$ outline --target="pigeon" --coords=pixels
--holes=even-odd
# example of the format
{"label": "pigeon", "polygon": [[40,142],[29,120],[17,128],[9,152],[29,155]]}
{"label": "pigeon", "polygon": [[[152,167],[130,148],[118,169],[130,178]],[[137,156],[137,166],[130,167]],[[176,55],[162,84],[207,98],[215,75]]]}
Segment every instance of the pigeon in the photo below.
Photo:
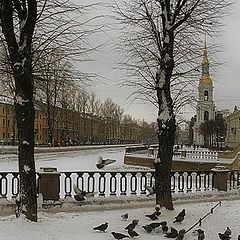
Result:
{"label": "pigeon", "polygon": [[231,238],[232,237],[224,233],[218,233],[219,238],[222,240],[230,240]]}
{"label": "pigeon", "polygon": [[135,223],[133,219],[132,223],[128,224],[124,229],[129,230],[133,230],[136,226],[137,225],[136,222]]}
{"label": "pigeon", "polygon": [[143,228],[147,231],[145,232],[151,233],[153,230],[153,228],[148,225],[144,226],[141,227]]}
{"label": "pigeon", "polygon": [[179,216],[175,217],[175,221],[174,219],[173,223],[179,222],[180,223],[184,220],[184,216],[180,215],[181,216],[177,215]]}
{"label": "pigeon", "polygon": [[158,218],[154,213],[150,215],[144,215],[147,217],[152,220],[157,220]]}
{"label": "pigeon", "polygon": [[186,231],[185,229],[181,229],[183,230],[179,230],[179,232],[176,238],[176,240],[183,240],[184,236],[184,235]]}
{"label": "pigeon", "polygon": [[149,226],[153,229],[160,227],[162,225],[159,223],[153,223],[146,225]]}
{"label": "pigeon", "polygon": [[132,222],[133,223],[134,223],[136,227],[139,223],[139,220],[137,219],[133,219]]}
{"label": "pigeon", "polygon": [[87,193],[87,192],[80,190],[75,184],[73,187],[74,193],[75,191],[74,199],[78,201],[84,201],[86,198],[85,197]]}
{"label": "pigeon", "polygon": [[152,195],[156,193],[155,188],[154,186],[150,187],[152,186],[147,186],[145,187],[146,189],[146,196]]}
{"label": "pigeon", "polygon": [[194,230],[198,233],[198,240],[204,240],[205,238],[204,231],[201,229],[196,229],[198,230]]}
{"label": "pigeon", "polygon": [[163,236],[170,238],[176,238],[178,236],[178,232],[175,228],[171,227],[170,230],[170,232],[168,232]]}
{"label": "pigeon", "polygon": [[121,233],[113,232],[111,232],[111,233],[115,239],[120,240],[124,238],[128,238],[130,237]]}
{"label": "pigeon", "polygon": [[161,221],[163,222],[160,222],[161,227],[162,225],[162,229],[163,233],[167,233],[168,229],[167,222],[166,221]]}
{"label": "pigeon", "polygon": [[125,221],[128,219],[129,215],[130,214],[126,213],[121,215],[122,220],[126,220]]}
{"label": "pigeon", "polygon": [[105,222],[105,223],[93,228],[93,230],[99,230],[101,232],[105,232],[105,231],[108,227],[108,222]]}
{"label": "pigeon", "polygon": [[97,161],[96,167],[99,169],[101,169],[108,165],[113,163],[117,161],[116,160],[110,159],[103,159],[102,156],[99,156],[98,159],[98,163]]}
{"label": "pigeon", "polygon": [[232,232],[230,228],[228,227],[227,227],[224,233],[226,235],[230,236]]}
{"label": "pigeon", "polygon": [[128,229],[128,233],[130,237],[135,238],[133,237],[138,237],[139,235],[137,232],[132,229]]}

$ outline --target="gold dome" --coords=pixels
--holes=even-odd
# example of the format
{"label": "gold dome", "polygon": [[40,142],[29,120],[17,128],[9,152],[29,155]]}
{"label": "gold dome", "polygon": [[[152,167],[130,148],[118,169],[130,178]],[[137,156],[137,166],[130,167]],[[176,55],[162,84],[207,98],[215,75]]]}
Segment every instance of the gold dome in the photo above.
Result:
{"label": "gold dome", "polygon": [[209,75],[207,74],[203,74],[200,79],[200,84],[212,85],[212,81]]}

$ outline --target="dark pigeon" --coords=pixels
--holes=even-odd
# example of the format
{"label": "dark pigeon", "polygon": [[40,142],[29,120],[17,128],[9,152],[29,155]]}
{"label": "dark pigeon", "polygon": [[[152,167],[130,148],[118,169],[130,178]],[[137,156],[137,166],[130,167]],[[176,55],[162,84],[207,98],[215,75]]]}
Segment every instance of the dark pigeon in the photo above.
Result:
{"label": "dark pigeon", "polygon": [[226,235],[230,236],[232,232],[230,228],[228,227],[227,227],[224,233]]}
{"label": "dark pigeon", "polygon": [[121,215],[122,220],[126,220],[125,221],[128,219],[129,215],[130,214],[126,213]]}
{"label": "dark pigeon", "polygon": [[104,168],[106,166],[115,162],[116,162],[116,160],[110,159],[103,159],[102,156],[99,156],[98,161],[96,165],[97,168],[100,169]]}
{"label": "dark pigeon", "polygon": [[176,238],[176,240],[183,240],[184,236],[184,235],[186,231],[187,230],[183,229],[181,230],[180,230]]}
{"label": "dark pigeon", "polygon": [[178,232],[175,228],[171,227],[170,230],[170,232],[167,232],[164,236],[168,238],[176,238],[178,236]]}
{"label": "dark pigeon", "polygon": [[121,233],[113,232],[111,232],[111,233],[115,239],[120,240],[124,238],[128,238],[130,237]]}
{"label": "dark pigeon", "polygon": [[149,226],[153,229],[160,227],[162,225],[159,223],[153,223],[146,225]]}
{"label": "dark pigeon", "polygon": [[179,222],[180,223],[184,220],[184,216],[183,215],[180,215],[176,216],[174,221],[172,222],[174,223]]}
{"label": "dark pigeon", "polygon": [[108,222],[105,222],[105,223],[93,228],[93,230],[99,230],[101,232],[105,232],[105,231],[108,227]]}
{"label": "dark pigeon", "polygon": [[137,232],[132,229],[129,229],[128,232],[129,236],[133,238],[136,237],[140,236],[139,235]]}
{"label": "dark pigeon", "polygon": [[232,237],[224,233],[218,233],[219,239],[224,240],[230,240],[231,238]]}
{"label": "dark pigeon", "polygon": [[164,234],[167,233],[168,229],[167,222],[165,221],[161,221],[163,222],[160,222],[161,227],[162,225],[162,230]]}
{"label": "dark pigeon", "polygon": [[205,235],[203,230],[201,229],[197,229],[196,231],[198,234],[198,240],[204,240],[205,239]]}
{"label": "dark pigeon", "polygon": [[153,230],[153,228],[148,225],[144,226],[141,227],[144,228],[146,232],[151,233]]}
{"label": "dark pigeon", "polygon": [[157,220],[158,218],[154,213],[150,215],[144,215],[147,217],[152,220]]}
{"label": "dark pigeon", "polygon": [[181,223],[183,221],[186,214],[185,209],[184,209],[175,217],[175,221],[174,219],[173,223],[177,222]]}
{"label": "dark pigeon", "polygon": [[129,224],[123,229],[129,230],[133,230],[136,226],[136,223],[135,222],[133,222]]}

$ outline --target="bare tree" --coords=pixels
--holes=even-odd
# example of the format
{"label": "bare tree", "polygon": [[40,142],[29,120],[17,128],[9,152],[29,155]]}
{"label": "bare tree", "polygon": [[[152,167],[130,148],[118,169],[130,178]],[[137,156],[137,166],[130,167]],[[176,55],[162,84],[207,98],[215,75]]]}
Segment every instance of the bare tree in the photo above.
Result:
{"label": "bare tree", "polygon": [[197,79],[197,72],[200,60],[202,45],[201,39],[206,32],[210,35],[216,34],[220,26],[220,20],[226,12],[231,1],[219,0],[137,0],[124,1],[113,7],[118,14],[117,20],[124,24],[123,46],[122,50],[126,53],[123,57],[121,66],[128,74],[128,85],[135,87],[133,94],[142,100],[146,100],[152,103],[157,107],[158,115],[157,121],[158,125],[158,140],[159,142],[158,153],[154,163],[155,171],[156,203],[166,207],[168,209],[173,209],[171,190],[171,173],[173,149],[176,128],[175,111],[184,104],[192,101],[192,95],[189,89],[197,84],[192,79]]}
{"label": "bare tree", "polygon": [[4,35],[7,47],[7,51],[14,78],[15,88],[15,92],[14,103],[17,121],[19,144],[19,163],[20,185],[20,195],[21,207],[27,218],[33,221],[37,221],[36,183],[36,178],[34,158],[34,116],[35,114],[33,102],[33,89],[34,85],[32,73],[32,39],[37,18],[37,1],[33,0],[16,0],[12,1],[8,0],[2,0],[0,7],[1,7],[0,14],[2,33]]}

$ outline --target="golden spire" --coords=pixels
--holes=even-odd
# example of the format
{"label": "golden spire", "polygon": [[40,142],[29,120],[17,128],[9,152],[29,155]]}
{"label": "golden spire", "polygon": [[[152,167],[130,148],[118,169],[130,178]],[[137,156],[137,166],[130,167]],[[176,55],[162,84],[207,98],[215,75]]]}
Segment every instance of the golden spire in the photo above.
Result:
{"label": "golden spire", "polygon": [[209,68],[208,53],[207,49],[206,34],[205,35],[204,48],[203,52],[202,65],[201,63],[202,67],[202,75],[200,80],[200,84],[203,84],[212,85],[212,81],[209,75]]}

